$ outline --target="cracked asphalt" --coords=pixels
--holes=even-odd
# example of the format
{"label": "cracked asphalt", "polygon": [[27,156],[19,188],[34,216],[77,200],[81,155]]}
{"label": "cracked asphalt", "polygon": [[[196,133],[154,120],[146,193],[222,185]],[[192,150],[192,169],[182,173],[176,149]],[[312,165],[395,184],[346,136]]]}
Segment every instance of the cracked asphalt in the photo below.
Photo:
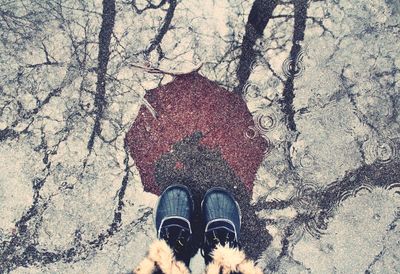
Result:
{"label": "cracked asphalt", "polygon": [[[197,204],[208,187],[219,185],[228,188],[233,192],[242,208],[244,217],[242,244],[246,252],[268,273],[399,273],[400,163],[400,110],[399,74],[400,10],[397,1],[388,0],[292,1],[288,0],[220,1],[60,1],[3,1],[0,10],[0,273],[129,273],[145,254],[148,246],[155,238],[153,211],[159,189],[179,181],[192,187]],[[207,113],[240,113],[220,116],[213,135],[206,130],[211,120],[202,124],[183,107],[174,110],[175,117],[162,120],[160,132],[155,140],[132,135],[130,130],[143,112],[149,120],[162,113],[152,93],[176,82],[177,75],[195,73],[199,74],[167,96],[171,108],[185,102],[207,119]],[[191,261],[193,273],[201,273],[205,265],[199,253]],[[183,92],[198,88],[196,101],[185,101]],[[237,140],[252,140],[258,145],[252,148]],[[161,140],[171,140],[163,132],[176,137],[164,147]],[[211,108],[205,108],[211,99],[219,98]],[[201,231],[201,222],[197,215],[196,230]],[[151,165],[146,164],[146,154],[152,155]],[[197,79],[208,79],[207,85]],[[134,153],[141,150],[142,159]],[[211,92],[215,89],[220,97]]]}

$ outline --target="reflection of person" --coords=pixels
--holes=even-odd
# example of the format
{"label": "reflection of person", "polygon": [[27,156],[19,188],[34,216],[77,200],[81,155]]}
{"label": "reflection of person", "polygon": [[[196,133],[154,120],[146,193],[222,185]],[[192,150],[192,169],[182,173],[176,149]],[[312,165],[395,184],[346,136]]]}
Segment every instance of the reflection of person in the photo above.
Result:
{"label": "reflection of person", "polygon": [[[190,259],[188,251],[192,245],[192,235],[191,218],[193,214],[194,203],[189,189],[181,185],[174,185],[167,188],[160,197],[155,212],[155,222],[158,240],[151,244],[146,258],[139,264],[134,273],[141,274],[163,273],[170,274],[190,273],[188,267]],[[240,209],[238,204],[230,193],[222,188],[212,188],[206,193],[201,205],[203,219],[205,224],[204,239],[202,246],[202,254],[207,265],[206,270],[208,274],[230,273],[257,274],[262,272],[251,260],[247,260],[244,253],[239,246],[239,239],[241,222]]]}

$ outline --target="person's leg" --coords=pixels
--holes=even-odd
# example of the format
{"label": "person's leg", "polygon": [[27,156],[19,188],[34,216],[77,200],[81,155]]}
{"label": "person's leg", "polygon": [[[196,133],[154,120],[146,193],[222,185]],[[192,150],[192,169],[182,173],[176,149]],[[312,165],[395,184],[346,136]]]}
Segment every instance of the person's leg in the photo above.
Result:
{"label": "person's leg", "polygon": [[190,222],[193,214],[193,201],[189,189],[181,185],[174,185],[167,188],[161,195],[155,210],[155,223],[158,241],[154,242],[150,247],[147,257],[141,262],[134,272],[139,274],[146,273],[163,273],[167,274],[171,273],[176,274],[185,273],[189,273],[187,266],[189,266],[192,231]]}
{"label": "person's leg", "polygon": [[216,273],[225,273],[262,274],[261,270],[255,266],[254,262],[246,259],[244,252],[240,248],[239,242],[241,222],[241,215],[239,206],[232,195],[226,190],[222,188],[212,188],[206,193],[202,202],[202,208],[205,225],[203,253],[207,267],[206,273],[211,274]]}

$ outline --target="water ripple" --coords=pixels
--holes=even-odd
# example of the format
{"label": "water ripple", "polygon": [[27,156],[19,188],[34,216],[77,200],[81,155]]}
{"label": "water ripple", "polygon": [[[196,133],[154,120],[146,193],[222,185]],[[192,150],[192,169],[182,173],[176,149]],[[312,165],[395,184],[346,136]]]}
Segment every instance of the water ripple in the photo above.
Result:
{"label": "water ripple", "polygon": [[282,70],[285,76],[289,78],[293,75],[294,78],[300,77],[303,75],[305,68],[303,63],[303,59],[305,54],[305,50],[301,49],[296,59],[289,57],[285,59],[282,65]]}
{"label": "water ripple", "polygon": [[373,141],[369,141],[365,143],[364,152],[365,150],[366,157],[370,158],[382,163],[388,163],[390,162],[397,157],[397,153],[396,145],[389,139],[378,139],[380,140]]}

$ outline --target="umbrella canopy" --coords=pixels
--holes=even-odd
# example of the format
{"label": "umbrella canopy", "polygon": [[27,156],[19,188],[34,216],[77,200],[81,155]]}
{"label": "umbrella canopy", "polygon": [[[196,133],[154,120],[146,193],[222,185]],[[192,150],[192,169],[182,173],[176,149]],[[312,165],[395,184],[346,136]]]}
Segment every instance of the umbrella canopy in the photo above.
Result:
{"label": "umbrella canopy", "polygon": [[[170,155],[167,159],[173,159],[173,164],[169,166],[171,173],[187,170],[194,167],[190,163],[192,149],[194,154],[199,154],[199,149],[205,153],[217,153],[249,192],[251,192],[255,175],[267,148],[267,141],[254,132],[254,122],[245,102],[240,96],[224,89],[196,72],[187,74],[177,75],[173,81],[165,85],[147,92],[145,98],[154,109],[155,115],[147,107],[142,106],[132,126],[128,132],[126,140],[131,154],[141,175],[144,190],[157,194],[162,190],[156,179],[157,167],[164,165],[158,165],[164,155]],[[186,150],[177,150],[177,145],[185,141],[196,142]]]}

